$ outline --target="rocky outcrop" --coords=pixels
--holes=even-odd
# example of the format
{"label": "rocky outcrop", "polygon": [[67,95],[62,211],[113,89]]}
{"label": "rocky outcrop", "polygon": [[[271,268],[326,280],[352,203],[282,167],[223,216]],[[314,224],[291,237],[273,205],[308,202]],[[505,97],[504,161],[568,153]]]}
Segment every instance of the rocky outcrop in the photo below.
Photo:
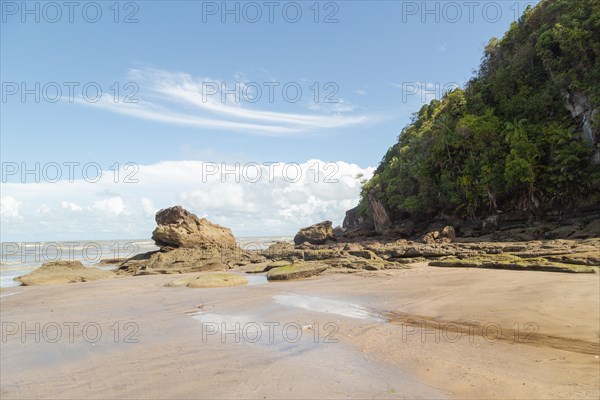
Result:
{"label": "rocky outcrop", "polygon": [[443,229],[440,233],[441,237],[447,239],[450,241],[454,241],[455,237],[456,239],[456,234],[455,229],[451,226],[447,226],[443,228]]}
{"label": "rocky outcrop", "polygon": [[176,248],[192,248],[205,247],[210,244],[222,246],[236,246],[236,241],[230,229],[210,222],[204,218],[200,219],[194,214],[179,206],[169,208],[158,211],[155,218],[158,227],[152,232],[152,238],[159,247],[163,250],[168,250]]}
{"label": "rocky outcrop", "polygon": [[79,261],[54,261],[45,263],[40,267],[28,274],[17,278],[16,279],[26,286],[37,285],[64,284],[71,283],[84,282],[111,278],[115,276],[114,272],[107,271],[92,267],[86,267]]}
{"label": "rocky outcrop", "polygon": [[351,230],[358,229],[364,226],[366,223],[365,219],[360,215],[359,210],[358,206],[346,211],[344,220],[343,221],[342,226],[344,230]]}
{"label": "rocky outcrop", "polygon": [[[471,266],[482,268],[504,268],[566,272],[595,272],[600,266],[600,258],[597,253],[600,239],[572,240],[553,240],[522,242],[493,242],[495,235],[500,232],[507,237],[515,236],[517,241],[533,233],[528,230],[541,228],[529,226],[527,214],[507,214],[491,222],[496,230],[484,235],[489,241],[482,241],[482,236],[470,239],[459,237],[457,226],[436,223],[423,226],[412,223],[407,224],[407,230],[418,232],[424,240],[416,241],[394,238],[395,232],[391,229],[384,235],[354,239],[347,236],[334,239],[331,222],[327,221],[302,229],[295,238],[295,245],[287,242],[276,242],[266,250],[247,251],[231,246],[229,239],[219,246],[213,241],[195,242],[194,247],[179,247],[165,246],[159,251],[141,254],[125,261],[119,269],[120,274],[135,275],[181,273],[235,269],[240,273],[258,273],[267,274],[267,280],[285,280],[306,278],[326,272],[374,274],[396,269],[410,268],[414,265]],[[600,221],[593,214],[583,219],[580,215],[572,216],[577,221],[587,221],[572,229],[571,225],[555,226],[542,232],[555,235],[567,235],[574,238],[600,228]],[[206,287],[210,285],[197,278],[175,281],[173,285],[186,285],[190,287]],[[227,275],[220,284],[228,285],[233,283]],[[189,243],[183,235],[179,243]],[[196,238],[203,232],[193,231]],[[569,218],[563,217],[566,223],[573,222]]]}
{"label": "rocky outcrop", "polygon": [[238,247],[221,246],[209,244],[201,247],[191,248],[180,248],[167,251],[157,251],[140,254],[125,261],[119,268],[118,274],[141,275],[198,272],[203,271],[215,271],[231,269],[237,266],[263,262],[267,259],[257,252],[244,250]]}
{"label": "rocky outcrop", "polygon": [[262,253],[266,258],[271,259],[277,260],[282,255],[288,255],[296,253],[297,255],[301,257],[302,251],[295,248],[294,244],[286,242],[277,242],[269,246],[267,250]]}
{"label": "rocky outcrop", "polygon": [[156,215],[157,228],[153,232],[152,237],[161,250],[137,255],[123,262],[119,268],[118,274],[142,275],[224,270],[248,263],[266,261],[265,257],[259,255],[255,252],[244,250],[237,246],[235,238],[229,229],[200,218],[179,206],[158,211]]}
{"label": "rocky outcrop", "polygon": [[333,240],[335,237],[331,221],[325,221],[302,229],[294,236],[294,244],[299,245],[305,243],[316,245],[325,244],[329,240]]}
{"label": "rocky outcrop", "polygon": [[378,239],[364,239],[359,242],[333,243],[311,247],[311,249],[289,248],[287,253],[282,248],[275,254],[269,254],[278,261],[246,266],[248,272],[256,273],[269,271],[274,277],[279,272],[284,277],[268,279],[292,279],[306,276],[304,269],[308,269],[307,274],[318,273],[312,270],[311,266],[329,266],[329,271],[334,272],[357,273],[363,271],[380,271],[409,268],[413,265],[426,262],[433,266],[456,266],[490,268],[504,268],[526,270],[537,270],[559,272],[594,272],[600,269],[600,257],[597,250],[600,245],[600,239],[570,240],[554,240],[519,242],[485,242],[477,240],[471,241],[451,241],[452,231],[450,226],[432,232],[436,233],[434,240],[426,243],[406,240]]}
{"label": "rocky outcrop", "polygon": [[461,268],[459,267],[470,268],[497,269],[531,271],[559,272],[568,273],[595,273],[596,269],[592,267],[575,265],[562,265],[561,263],[545,262],[540,263],[535,261],[525,262],[514,262],[501,260],[496,262],[492,256],[489,262],[484,259],[450,259],[439,261],[434,261],[429,264],[432,266]]}
{"label": "rocky outcrop", "polygon": [[366,197],[370,214],[369,218],[362,215],[358,206],[346,211],[344,220],[342,225],[343,229],[343,233],[337,236],[344,236],[348,238],[353,237],[367,236],[372,233],[377,234],[389,233],[393,225],[390,216],[381,200],[378,199],[375,190],[371,190]]}
{"label": "rocky outcrop", "polygon": [[141,254],[133,257],[124,262],[119,269],[119,273],[123,273],[135,275],[161,274],[174,273],[182,273],[204,271],[214,271],[227,269],[224,256],[221,250],[218,246],[208,246],[204,248],[183,248],[166,251],[158,251]]}
{"label": "rocky outcrop", "polygon": [[430,231],[424,235],[422,239],[423,243],[449,243],[455,240],[456,236],[455,229],[451,226],[446,226],[440,230],[434,230]]}
{"label": "rocky outcrop", "polygon": [[[349,240],[367,239],[376,235],[383,235],[387,239],[410,239],[433,243],[437,241],[452,241],[456,238],[479,238],[483,241],[524,241],[558,239],[580,239],[600,237],[600,205],[592,205],[570,210],[517,210],[505,212],[498,211],[485,217],[467,220],[455,216],[441,215],[429,218],[410,218],[395,222],[378,233],[364,226],[360,228],[346,231],[337,237],[340,241]],[[443,232],[445,226],[449,226],[447,230]]]}

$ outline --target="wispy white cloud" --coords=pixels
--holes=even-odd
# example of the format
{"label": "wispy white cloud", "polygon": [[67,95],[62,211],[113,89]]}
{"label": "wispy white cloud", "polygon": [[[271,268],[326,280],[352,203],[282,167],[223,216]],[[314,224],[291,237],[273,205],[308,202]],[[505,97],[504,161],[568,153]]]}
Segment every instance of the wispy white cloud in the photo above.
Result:
{"label": "wispy white cloud", "polygon": [[[208,78],[198,78],[182,72],[173,72],[157,69],[131,69],[127,77],[137,84],[140,90],[134,97],[137,102],[117,101],[109,95],[103,95],[99,102],[92,103],[79,99],[79,103],[98,107],[114,112],[142,119],[201,128],[226,130],[263,135],[291,135],[321,129],[334,129],[372,122],[378,119],[373,115],[355,113],[357,107],[342,100],[326,110],[327,114],[321,113],[317,114],[295,113],[269,110],[278,102],[264,101],[270,94],[270,86],[262,84],[251,84],[243,73],[236,73],[234,78],[244,80],[232,83]],[[228,90],[234,90],[236,94],[221,95],[223,86]],[[259,101],[254,102],[259,89],[262,94]],[[279,92],[279,102],[286,102]],[[303,95],[310,97],[306,91]],[[277,89],[281,92],[281,84]],[[218,87],[218,93],[213,92]]]}
{"label": "wispy white cloud", "polygon": [[116,103],[108,97],[104,97],[96,103],[88,103],[82,100],[78,102],[81,104],[91,104],[114,112],[139,118],[153,121],[204,128],[228,130],[255,133],[266,135],[280,135],[291,134],[301,132],[298,128],[290,127],[243,123],[209,118],[203,118],[188,114],[174,112],[150,102],[128,103]]}

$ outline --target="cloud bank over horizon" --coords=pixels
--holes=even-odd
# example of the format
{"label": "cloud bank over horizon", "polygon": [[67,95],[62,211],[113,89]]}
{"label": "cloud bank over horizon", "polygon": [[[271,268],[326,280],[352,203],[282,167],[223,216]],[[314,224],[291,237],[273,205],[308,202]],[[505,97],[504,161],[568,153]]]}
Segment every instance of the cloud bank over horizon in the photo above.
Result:
{"label": "cloud bank over horizon", "polygon": [[95,176],[54,182],[42,179],[38,182],[3,182],[0,213],[2,220],[0,234],[3,242],[72,240],[133,239],[149,238],[155,226],[154,215],[159,209],[179,205],[213,222],[231,228],[236,237],[294,235],[299,228],[325,220],[332,220],[336,226],[342,223],[345,211],[355,206],[358,202],[362,179],[372,177],[374,168],[364,168],[344,162],[331,163],[319,160],[309,160],[303,163],[217,163],[198,161],[165,161],[148,165],[122,165],[119,170],[104,170]]}

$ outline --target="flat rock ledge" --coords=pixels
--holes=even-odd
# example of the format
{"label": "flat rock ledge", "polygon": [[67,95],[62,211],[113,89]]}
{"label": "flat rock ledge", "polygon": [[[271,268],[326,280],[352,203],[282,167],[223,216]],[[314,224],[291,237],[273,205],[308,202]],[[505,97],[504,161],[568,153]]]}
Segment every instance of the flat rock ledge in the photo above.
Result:
{"label": "flat rock ledge", "polygon": [[295,262],[288,265],[274,268],[267,273],[267,278],[269,281],[278,280],[288,280],[308,278],[320,274],[330,267],[328,264],[316,262]]}
{"label": "flat rock ledge", "polygon": [[[322,245],[297,245],[281,242],[275,244],[265,251],[260,252],[268,261],[244,266],[244,271],[251,273],[268,272],[272,278],[278,270],[283,271],[290,266],[295,266],[300,269],[315,264],[328,267],[324,269],[318,269],[313,275],[319,274],[325,270],[341,272],[380,271],[409,268],[413,266],[426,264],[435,267],[457,267],[507,269],[529,271],[563,272],[576,273],[597,273],[600,269],[600,238],[579,240],[553,240],[522,242],[489,242],[409,241],[405,240],[383,241],[372,239],[354,242],[339,242]],[[289,273],[275,279],[295,279],[304,275]]]}
{"label": "flat rock ledge", "polygon": [[85,267],[80,261],[56,261],[45,263],[35,270],[28,274],[15,278],[25,286],[62,284],[92,281],[111,278],[115,276],[115,272],[102,270],[94,267]]}

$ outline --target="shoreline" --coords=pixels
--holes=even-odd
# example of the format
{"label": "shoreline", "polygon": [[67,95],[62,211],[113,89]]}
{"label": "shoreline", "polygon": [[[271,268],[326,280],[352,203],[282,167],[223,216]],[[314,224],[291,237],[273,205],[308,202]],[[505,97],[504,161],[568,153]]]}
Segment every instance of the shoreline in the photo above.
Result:
{"label": "shoreline", "polygon": [[[165,288],[174,275],[137,276],[74,284],[3,289],[1,305],[4,322],[40,324],[74,322],[99,324],[105,336],[96,343],[88,343],[77,330],[72,344],[63,337],[58,343],[35,342],[31,333],[23,343],[18,334],[10,335],[2,346],[3,398],[53,397],[206,398],[240,397],[245,398],[340,398],[350,394],[354,397],[543,398],[595,398],[599,394],[597,357],[567,346],[567,350],[550,346],[498,340],[473,334],[454,340],[455,331],[414,323],[381,321],[357,318],[364,309],[383,315],[421,316],[431,321],[467,321],[498,325],[503,330],[533,322],[540,328],[535,334],[559,340],[597,344],[600,331],[597,316],[600,311],[600,282],[597,274],[560,274],[541,272],[429,267],[424,262],[410,269],[360,272],[352,274],[329,273],[303,280],[213,289]],[[314,339],[314,324],[335,323],[339,343],[322,343],[327,332],[321,330],[318,343],[235,343],[230,336],[218,341],[216,333],[202,340],[203,322],[192,317],[200,313],[213,319],[204,323],[292,322],[307,327],[304,336]],[[137,326],[139,343],[123,343],[126,334],[133,332],[131,326]],[[118,344],[114,340],[114,323],[119,323]],[[288,296],[288,304],[275,301],[276,296]],[[315,304],[327,305],[315,311]]]}
{"label": "shoreline", "polygon": [[[19,287],[21,283],[13,279],[38,269],[45,262],[57,260],[56,254],[63,254],[61,260],[74,261],[80,261],[87,267],[94,267],[111,270],[117,270],[120,263],[130,257],[150,251],[159,250],[152,239],[105,239],[100,240],[17,242],[1,242],[3,252],[0,264],[0,289],[12,287]],[[240,249],[250,245],[253,249],[257,248],[266,249],[269,245],[278,241],[292,242],[293,236],[253,236],[249,237],[240,237],[236,239]],[[51,245],[48,252],[43,245]],[[89,252],[81,251],[85,248],[90,248]],[[137,249],[133,254],[131,248]],[[107,262],[117,260],[121,262]]]}

